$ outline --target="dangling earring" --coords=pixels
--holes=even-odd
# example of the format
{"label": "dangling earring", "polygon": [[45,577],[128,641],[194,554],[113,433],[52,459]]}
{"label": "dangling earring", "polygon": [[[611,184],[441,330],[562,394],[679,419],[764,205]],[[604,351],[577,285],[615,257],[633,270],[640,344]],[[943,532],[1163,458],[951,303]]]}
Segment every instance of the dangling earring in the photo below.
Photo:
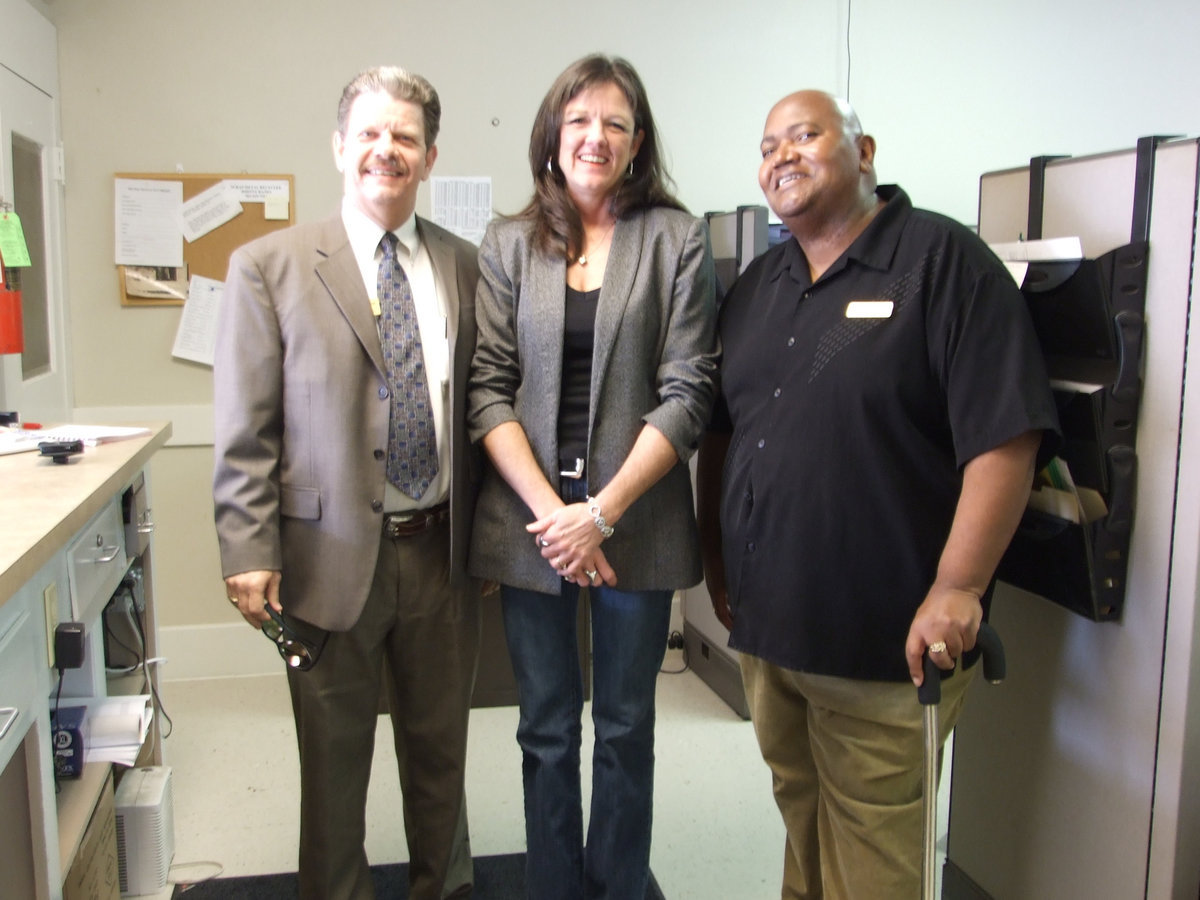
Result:
{"label": "dangling earring", "polygon": [[553,175],[552,157],[548,157],[546,163],[546,169],[547,173]]}
{"label": "dangling earring", "polygon": [[627,178],[632,178],[634,175],[634,159],[631,157],[627,175]]}

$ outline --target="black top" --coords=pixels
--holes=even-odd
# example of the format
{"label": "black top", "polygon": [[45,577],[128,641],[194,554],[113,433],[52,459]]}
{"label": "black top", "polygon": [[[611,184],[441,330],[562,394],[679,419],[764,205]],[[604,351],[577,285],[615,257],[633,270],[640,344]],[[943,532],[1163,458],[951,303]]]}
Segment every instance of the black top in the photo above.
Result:
{"label": "black top", "polygon": [[590,386],[594,344],[594,329],[599,288],[584,292],[567,286],[566,293],[563,355],[558,422],[559,454],[562,461],[586,457],[588,442]]}
{"label": "black top", "polygon": [[712,428],[732,432],[720,506],[728,584],[736,617],[730,646],[790,669],[861,679],[907,681],[904,643],[914,614],[934,579],[961,488],[961,468],[973,458],[1030,429],[1058,429],[1054,403],[1023,297],[999,261],[975,235],[947,218],[914,208],[897,186],[880,186],[877,194],[888,203],[852,245],[813,285],[800,245],[790,239],[755,260],[733,287],[721,310],[720,332],[724,345],[721,393]]}

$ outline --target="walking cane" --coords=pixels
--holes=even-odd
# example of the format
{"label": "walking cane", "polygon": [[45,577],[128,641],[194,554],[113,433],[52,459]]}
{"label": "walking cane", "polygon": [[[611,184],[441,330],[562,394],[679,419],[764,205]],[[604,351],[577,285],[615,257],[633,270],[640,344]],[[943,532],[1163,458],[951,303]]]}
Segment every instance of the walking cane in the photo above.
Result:
{"label": "walking cane", "polygon": [[[922,900],[935,900],[935,847],[937,835],[937,790],[938,780],[937,761],[939,745],[939,720],[938,707],[941,697],[941,670],[931,661],[927,649],[923,658],[923,683],[917,690],[918,698],[924,709],[923,839]],[[998,634],[988,623],[983,622],[978,632],[976,642],[982,653],[983,674],[986,680],[995,685],[1004,679],[1006,666],[1003,646]]]}

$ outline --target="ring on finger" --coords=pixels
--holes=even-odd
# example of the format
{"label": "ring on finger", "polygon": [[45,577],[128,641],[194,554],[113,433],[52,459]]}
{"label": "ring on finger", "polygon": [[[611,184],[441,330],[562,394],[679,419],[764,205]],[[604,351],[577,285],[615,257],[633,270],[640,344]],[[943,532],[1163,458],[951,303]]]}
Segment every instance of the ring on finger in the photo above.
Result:
{"label": "ring on finger", "polygon": [[538,536],[536,539],[536,543],[541,547],[544,548],[549,546],[549,542],[542,536]]}
{"label": "ring on finger", "polygon": [[597,570],[586,570],[585,568],[584,573],[588,578],[589,582],[594,582],[598,574]]}
{"label": "ring on finger", "polygon": [[944,641],[937,641],[929,644],[928,648],[931,653],[945,653],[948,647]]}
{"label": "ring on finger", "polygon": [[227,600],[228,599],[230,603],[235,605],[239,602],[237,598],[233,596],[227,596]]}

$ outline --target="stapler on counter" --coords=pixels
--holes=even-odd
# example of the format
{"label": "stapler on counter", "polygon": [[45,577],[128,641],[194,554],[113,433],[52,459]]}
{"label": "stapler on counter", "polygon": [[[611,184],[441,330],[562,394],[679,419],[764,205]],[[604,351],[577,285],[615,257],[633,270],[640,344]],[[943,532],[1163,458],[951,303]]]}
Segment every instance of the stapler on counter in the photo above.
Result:
{"label": "stapler on counter", "polygon": [[38,444],[41,457],[50,457],[55,464],[67,464],[71,456],[82,453],[84,448],[83,440],[78,439],[73,440],[43,441]]}

